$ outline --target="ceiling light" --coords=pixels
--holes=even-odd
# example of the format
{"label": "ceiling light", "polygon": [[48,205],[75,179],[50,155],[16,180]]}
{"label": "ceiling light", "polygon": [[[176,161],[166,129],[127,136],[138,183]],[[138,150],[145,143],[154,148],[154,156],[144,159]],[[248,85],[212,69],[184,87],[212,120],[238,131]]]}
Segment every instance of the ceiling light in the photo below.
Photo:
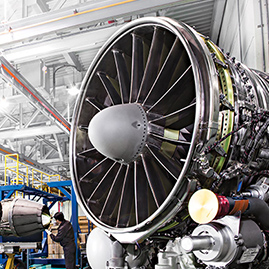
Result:
{"label": "ceiling light", "polygon": [[3,95],[1,99],[0,97],[0,106],[3,108],[7,108],[9,104],[7,100]]}
{"label": "ceiling light", "polygon": [[73,96],[78,94],[79,93],[79,89],[75,86],[77,85],[72,85],[72,86],[67,88],[69,94]]}

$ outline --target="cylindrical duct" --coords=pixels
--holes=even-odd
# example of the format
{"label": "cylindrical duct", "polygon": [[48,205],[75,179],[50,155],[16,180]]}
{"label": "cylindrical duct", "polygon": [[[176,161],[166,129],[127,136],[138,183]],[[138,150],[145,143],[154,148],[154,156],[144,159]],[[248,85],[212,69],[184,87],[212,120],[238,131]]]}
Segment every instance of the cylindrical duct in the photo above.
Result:
{"label": "cylindrical duct", "polygon": [[47,206],[34,201],[18,198],[13,199],[7,199],[1,201],[2,208],[2,212],[3,212],[0,224],[0,233],[6,236],[11,235],[21,237],[26,236],[40,232],[44,230],[49,227],[50,221],[50,217],[49,210]]}

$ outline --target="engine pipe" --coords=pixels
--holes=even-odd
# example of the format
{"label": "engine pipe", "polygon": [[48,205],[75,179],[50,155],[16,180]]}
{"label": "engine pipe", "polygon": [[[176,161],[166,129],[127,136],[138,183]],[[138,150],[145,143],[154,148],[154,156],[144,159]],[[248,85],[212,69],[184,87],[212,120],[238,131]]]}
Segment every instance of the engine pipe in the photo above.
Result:
{"label": "engine pipe", "polygon": [[200,250],[206,250],[211,248],[214,242],[214,240],[212,236],[207,236],[205,235],[201,236],[197,235],[199,236],[185,236],[181,241],[181,245],[186,252],[188,252]]}
{"label": "engine pipe", "polygon": [[[215,220],[210,223],[197,226],[190,236],[185,236],[181,241],[181,247],[187,252],[193,252],[194,255],[204,263],[215,268],[223,268],[233,263],[236,265],[251,262],[260,254],[264,246],[264,239],[259,226],[252,220],[248,219],[240,221],[237,217],[232,216],[228,216],[220,220]],[[230,223],[232,223],[238,229],[231,229]],[[233,266],[230,268],[239,268]],[[251,252],[251,256],[247,254]]]}
{"label": "engine pipe", "polygon": [[6,236],[15,236],[19,237],[26,236],[37,233],[43,231],[49,227],[51,219],[48,207],[45,205],[33,201],[20,198],[16,198],[14,199],[6,199],[1,201],[0,212],[1,217],[0,226],[0,234]]}
{"label": "engine pipe", "polygon": [[[267,217],[269,214],[269,208],[266,202],[260,199],[255,197],[251,197],[247,199],[242,198],[238,199],[222,196],[214,193],[206,189],[201,189],[193,194],[189,202],[189,210],[191,218],[198,223],[208,223],[214,219],[219,219],[227,215],[233,215],[239,212],[243,213],[246,215],[253,215],[257,221],[261,224],[262,229],[269,234],[269,225]],[[200,215],[207,216],[206,218],[201,218]],[[197,213],[197,210],[193,210],[193,208],[199,208]],[[211,215],[212,212],[215,212],[215,214]],[[216,199],[213,199],[215,195]]]}

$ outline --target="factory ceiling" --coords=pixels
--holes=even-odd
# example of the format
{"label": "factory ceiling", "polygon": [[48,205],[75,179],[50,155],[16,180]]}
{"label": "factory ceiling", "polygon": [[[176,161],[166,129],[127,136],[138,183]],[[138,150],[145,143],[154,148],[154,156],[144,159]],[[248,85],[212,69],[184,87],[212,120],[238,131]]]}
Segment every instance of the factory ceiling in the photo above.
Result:
{"label": "factory ceiling", "polygon": [[[59,113],[67,122],[71,123],[73,110],[79,88],[85,74],[95,55],[105,41],[118,29],[124,24],[132,20],[145,16],[165,16],[182,21],[192,26],[203,35],[208,36],[216,43],[226,1],[216,0],[124,0],[35,0],[1,0],[0,5],[0,53],[28,82],[22,85],[14,76],[1,76],[0,83],[0,153],[17,152],[26,159],[40,164],[39,169],[48,168],[67,177],[69,176],[69,134],[55,122],[54,118],[44,112],[42,107],[38,106],[32,92],[29,98],[24,89],[34,89],[38,95],[45,99],[51,106],[51,114]],[[2,154],[0,171],[4,172],[4,158]]]}

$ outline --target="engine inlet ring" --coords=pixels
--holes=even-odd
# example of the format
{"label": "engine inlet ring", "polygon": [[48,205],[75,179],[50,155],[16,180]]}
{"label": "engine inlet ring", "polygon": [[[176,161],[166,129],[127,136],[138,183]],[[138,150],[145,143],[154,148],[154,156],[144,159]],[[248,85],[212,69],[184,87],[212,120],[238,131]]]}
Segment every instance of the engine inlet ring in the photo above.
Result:
{"label": "engine inlet ring", "polygon": [[[218,125],[218,103],[219,95],[218,80],[213,60],[202,38],[188,26],[170,19],[169,18],[144,18],[128,23],[106,42],[94,59],[84,79],[74,112],[71,136],[71,152],[70,161],[72,178],[80,205],[94,224],[111,233],[121,242],[133,242],[146,236],[156,230],[179,211],[188,193],[189,181],[187,177],[195,148],[199,141],[205,141],[209,144],[215,141]],[[91,119],[106,108],[137,103],[147,118],[147,130],[145,143],[136,158],[123,162],[111,157],[111,154],[102,154],[92,145],[84,126],[89,126]],[[113,147],[114,142],[106,146]],[[129,233],[128,239],[124,234]]]}

